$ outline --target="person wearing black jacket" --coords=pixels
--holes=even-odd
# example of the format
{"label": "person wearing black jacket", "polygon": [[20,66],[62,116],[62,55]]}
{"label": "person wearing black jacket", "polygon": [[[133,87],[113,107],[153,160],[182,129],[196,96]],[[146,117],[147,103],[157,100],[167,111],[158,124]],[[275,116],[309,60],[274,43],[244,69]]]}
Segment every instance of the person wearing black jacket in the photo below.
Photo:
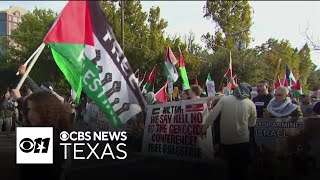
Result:
{"label": "person wearing black jacket", "polygon": [[[273,95],[269,93],[268,88],[269,90],[269,85],[268,81],[265,80],[261,81],[257,84],[257,91],[258,95],[251,100],[255,103],[257,115],[258,120],[260,118],[264,118],[263,115],[264,111],[266,111],[267,106],[272,98],[273,98]],[[259,149],[255,141],[254,132],[254,127],[250,127],[249,129],[250,133],[250,141],[252,153],[255,154]]]}
{"label": "person wearing black jacket", "polygon": [[267,81],[260,81],[257,86],[257,89],[258,95],[254,98],[253,99],[254,104],[255,102],[257,114],[257,118],[263,118],[263,113],[264,109],[266,109],[268,104],[273,97],[273,95],[268,92],[269,85]]}

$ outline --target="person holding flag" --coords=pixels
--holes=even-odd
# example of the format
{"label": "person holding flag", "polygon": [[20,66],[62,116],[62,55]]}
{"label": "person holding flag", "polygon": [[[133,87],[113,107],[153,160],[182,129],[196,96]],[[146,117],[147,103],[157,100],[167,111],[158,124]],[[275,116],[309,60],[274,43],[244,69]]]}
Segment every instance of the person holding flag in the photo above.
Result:
{"label": "person holding flag", "polygon": [[[66,5],[45,37],[40,47],[43,50],[46,44],[50,47],[54,60],[77,95],[76,100],[78,103],[83,90],[93,102],[94,101],[114,127],[118,128],[135,115],[144,110],[145,106],[145,101],[138,86],[135,76],[119,44],[116,39],[112,29],[106,18],[98,1],[69,1]],[[23,76],[17,87],[18,91],[41,52],[39,49],[26,72]]]}

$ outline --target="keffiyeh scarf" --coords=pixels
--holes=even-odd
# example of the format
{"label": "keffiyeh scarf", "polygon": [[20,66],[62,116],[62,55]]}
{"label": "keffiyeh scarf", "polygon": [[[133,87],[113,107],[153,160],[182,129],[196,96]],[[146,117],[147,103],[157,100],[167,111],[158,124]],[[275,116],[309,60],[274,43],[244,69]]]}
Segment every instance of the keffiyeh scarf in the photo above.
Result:
{"label": "keffiyeh scarf", "polygon": [[233,94],[237,99],[241,99],[250,98],[251,96],[251,85],[246,83],[242,83],[238,86],[238,90],[234,91]]}
{"label": "keffiyeh scarf", "polygon": [[292,103],[290,98],[288,96],[285,101],[279,102],[275,101],[275,98],[271,99],[267,107],[268,112],[270,112],[273,116],[278,117],[283,117],[288,116],[298,108],[298,105]]}

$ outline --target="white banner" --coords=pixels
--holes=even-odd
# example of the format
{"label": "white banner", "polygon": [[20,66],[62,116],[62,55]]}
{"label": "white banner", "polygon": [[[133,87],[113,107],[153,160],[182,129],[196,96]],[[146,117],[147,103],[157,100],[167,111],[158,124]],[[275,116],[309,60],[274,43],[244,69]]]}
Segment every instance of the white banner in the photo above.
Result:
{"label": "white banner", "polygon": [[191,161],[198,160],[210,160],[214,157],[211,127],[207,129],[207,135],[205,139],[200,138],[200,133],[201,133],[205,118],[208,114],[207,105],[207,98],[199,98],[201,99],[178,101],[180,102],[174,102],[147,106],[147,113],[144,131],[143,143],[142,148],[142,152],[146,155],[164,156],[176,159],[191,160]]}

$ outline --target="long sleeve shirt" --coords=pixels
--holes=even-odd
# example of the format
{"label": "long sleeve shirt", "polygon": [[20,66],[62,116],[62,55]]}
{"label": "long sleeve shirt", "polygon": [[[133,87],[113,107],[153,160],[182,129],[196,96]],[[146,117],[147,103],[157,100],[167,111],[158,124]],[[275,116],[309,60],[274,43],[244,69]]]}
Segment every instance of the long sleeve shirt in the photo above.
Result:
{"label": "long sleeve shirt", "polygon": [[208,128],[218,116],[221,112],[220,125],[220,133],[221,143],[226,145],[231,144],[235,144],[249,142],[249,132],[248,127],[255,126],[257,116],[255,104],[249,99],[240,100],[233,96],[223,96],[217,104],[209,114],[206,120],[204,128]]}

